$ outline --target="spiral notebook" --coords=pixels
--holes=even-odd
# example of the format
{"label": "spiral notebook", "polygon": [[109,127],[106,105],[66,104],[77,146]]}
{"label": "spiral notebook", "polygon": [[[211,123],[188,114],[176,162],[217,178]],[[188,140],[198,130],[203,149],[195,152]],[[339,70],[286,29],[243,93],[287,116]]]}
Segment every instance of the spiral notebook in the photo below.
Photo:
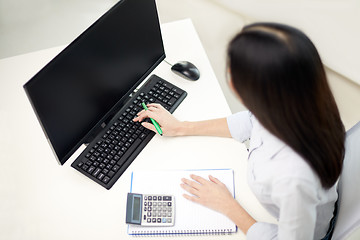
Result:
{"label": "spiral notebook", "polygon": [[175,196],[175,224],[171,227],[147,227],[135,225],[128,225],[128,234],[140,236],[153,235],[172,235],[187,234],[191,235],[202,234],[229,234],[237,231],[236,225],[229,219],[225,216],[215,211],[186,199],[181,195],[186,192],[180,186],[181,182],[181,178],[190,178],[190,174],[198,175],[208,179],[208,176],[211,175],[217,178],[225,184],[233,196],[235,197],[233,169],[216,169],[214,170],[186,170],[164,171],[133,171],[132,176],[130,192],[144,194],[170,194]]}

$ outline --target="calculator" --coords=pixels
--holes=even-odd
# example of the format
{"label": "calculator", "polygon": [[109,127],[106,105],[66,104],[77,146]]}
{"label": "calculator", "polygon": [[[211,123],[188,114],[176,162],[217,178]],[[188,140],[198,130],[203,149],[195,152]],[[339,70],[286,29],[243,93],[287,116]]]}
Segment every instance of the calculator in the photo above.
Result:
{"label": "calculator", "polygon": [[127,198],[126,221],[127,224],[135,224],[143,226],[174,226],[175,214],[175,197],[171,195],[157,194],[146,194],[128,193]]}

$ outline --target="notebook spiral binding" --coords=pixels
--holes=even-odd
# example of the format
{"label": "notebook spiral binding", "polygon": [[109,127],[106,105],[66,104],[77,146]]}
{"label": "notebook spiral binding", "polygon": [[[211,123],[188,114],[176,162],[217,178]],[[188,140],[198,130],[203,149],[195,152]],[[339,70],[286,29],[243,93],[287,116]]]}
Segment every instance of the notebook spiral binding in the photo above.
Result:
{"label": "notebook spiral binding", "polygon": [[169,236],[173,236],[173,237],[186,235],[189,236],[210,235],[229,235],[233,233],[230,229],[220,229],[216,230],[178,230],[158,231],[154,230],[150,231],[142,230],[137,231],[133,231],[132,236],[137,237],[143,237],[145,236],[150,237]]}

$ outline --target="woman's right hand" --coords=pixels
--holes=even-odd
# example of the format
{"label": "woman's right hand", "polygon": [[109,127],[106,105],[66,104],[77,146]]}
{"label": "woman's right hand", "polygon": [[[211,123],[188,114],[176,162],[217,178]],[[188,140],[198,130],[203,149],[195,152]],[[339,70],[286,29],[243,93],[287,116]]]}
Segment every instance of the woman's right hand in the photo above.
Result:
{"label": "woman's right hand", "polygon": [[136,122],[141,122],[142,126],[153,131],[157,134],[157,132],[153,124],[151,123],[146,122],[142,122],[146,117],[147,118],[151,118],[155,120],[160,126],[163,132],[163,135],[168,136],[176,136],[181,135],[181,128],[183,123],[179,121],[169,112],[161,105],[156,103],[150,103],[152,104],[147,104],[148,109],[147,111],[143,110],[139,112],[135,118],[132,120]]}

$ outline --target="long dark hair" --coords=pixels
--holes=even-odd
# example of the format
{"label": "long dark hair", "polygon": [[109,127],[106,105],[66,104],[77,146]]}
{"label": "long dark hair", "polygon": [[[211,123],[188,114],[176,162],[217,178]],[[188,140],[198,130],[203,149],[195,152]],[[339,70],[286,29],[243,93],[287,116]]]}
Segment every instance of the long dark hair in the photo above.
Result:
{"label": "long dark hair", "polygon": [[306,35],[297,29],[285,25],[273,23],[257,23],[246,26],[230,43],[228,49],[228,62],[232,84],[243,101],[244,105],[250,110],[265,128],[284,142],[304,158],[319,177],[323,187],[327,189],[334,185],[341,173],[344,151],[345,130],[340,117],[338,109],[328,83],[322,62],[316,48]]}

